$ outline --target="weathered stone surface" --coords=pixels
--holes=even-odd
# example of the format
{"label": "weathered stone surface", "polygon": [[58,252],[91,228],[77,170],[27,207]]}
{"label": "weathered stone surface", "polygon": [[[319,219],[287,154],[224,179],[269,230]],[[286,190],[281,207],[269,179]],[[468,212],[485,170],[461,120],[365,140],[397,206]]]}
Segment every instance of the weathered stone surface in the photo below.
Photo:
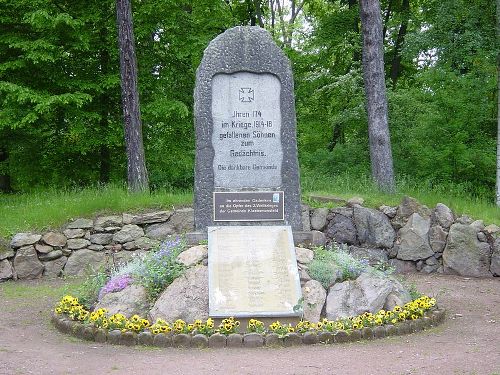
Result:
{"label": "weathered stone surface", "polygon": [[476,231],[476,232],[480,232],[481,231],[485,228],[483,220],[475,220],[469,225],[477,230]]}
{"label": "weathered stone surface", "polygon": [[185,321],[193,321],[197,319],[204,319],[208,318],[208,301],[209,297],[208,288],[208,267],[200,265],[188,269],[184,275],[178,278],[170,285],[166,289],[160,296],[149,313],[152,319],[162,318],[168,321],[174,321],[181,318]]}
{"label": "weathered stone surface", "polygon": [[491,273],[496,276],[500,276],[500,238],[494,242],[490,268]]}
{"label": "weathered stone surface", "polygon": [[482,242],[487,242],[488,239],[487,238],[486,234],[482,232],[478,232],[477,235],[478,240]]}
{"label": "weathered stone surface", "polygon": [[336,207],[331,209],[329,214],[328,216],[328,220],[331,220],[334,216],[338,214],[346,217],[352,219],[353,217],[353,208],[351,207]]}
{"label": "weathered stone surface", "polygon": [[312,229],[320,231],[326,226],[327,222],[327,216],[329,212],[328,208],[318,208],[314,210],[310,220]]}
{"label": "weathered stone surface", "polygon": [[197,334],[193,336],[191,340],[191,347],[202,349],[200,348],[207,348],[209,345],[209,340],[205,335],[201,334]]}
{"label": "weathered stone surface", "polygon": [[76,238],[74,239],[68,239],[67,244],[67,248],[71,250],[77,250],[82,249],[90,245],[91,243],[87,239],[81,238]]}
{"label": "weathered stone surface", "polygon": [[405,261],[397,259],[390,259],[388,263],[389,263],[389,266],[394,267],[396,273],[402,273],[402,274],[415,272],[417,271],[415,263],[410,261]]}
{"label": "weathered stone surface", "polygon": [[83,275],[89,272],[91,273],[96,271],[99,267],[104,265],[105,261],[105,256],[103,252],[97,252],[87,249],[83,249],[72,253],[67,262],[64,268],[64,275]]}
{"label": "weathered stone surface", "polygon": [[149,346],[153,345],[153,337],[152,333],[148,331],[145,331],[138,334],[137,339],[139,345]]}
{"label": "weathered stone surface", "polygon": [[411,197],[405,196],[400,204],[397,209],[397,217],[408,218],[415,213],[417,213],[421,216],[425,218],[429,217],[431,213],[430,209],[426,206],[421,204],[415,199]]}
{"label": "weathered stone surface", "polygon": [[305,332],[302,338],[302,340],[303,344],[307,345],[311,345],[316,344],[320,341],[316,332],[312,332],[308,331],[309,332]]}
{"label": "weathered stone surface", "polygon": [[104,250],[104,246],[102,245],[92,244],[87,247],[89,250],[96,251],[102,251]]}
{"label": "weathered stone surface", "polygon": [[17,250],[16,255],[14,259],[13,265],[18,279],[34,279],[39,278],[42,274],[44,267],[42,263],[38,259],[36,251],[33,246],[25,246]]}
{"label": "weathered stone surface", "polygon": [[284,346],[287,347],[298,346],[302,344],[302,338],[300,334],[296,333],[288,333],[284,338]]}
{"label": "weathered stone surface", "polygon": [[93,220],[91,219],[79,218],[70,223],[65,227],[68,229],[89,229],[93,227]]}
{"label": "weathered stone surface", "polygon": [[137,249],[137,247],[134,240],[130,242],[125,243],[122,245],[124,250],[128,251],[132,251],[136,249]]}
{"label": "weathered stone surface", "polygon": [[301,206],[302,216],[302,230],[306,232],[309,232],[311,229],[310,211],[310,207],[302,204]]}
{"label": "weathered stone surface", "polygon": [[193,231],[194,227],[194,210],[191,208],[184,208],[175,210],[171,217],[169,222],[174,228],[176,233],[182,233],[189,232]]}
{"label": "weathered stone surface", "polygon": [[84,237],[86,232],[84,229],[67,229],[63,231],[63,233],[67,239],[80,238]]}
{"label": "weathered stone surface", "polygon": [[62,256],[55,260],[54,260],[43,262],[44,266],[44,270],[43,275],[49,277],[56,277],[60,276],[68,258],[64,256]]}
{"label": "weathered stone surface", "polygon": [[446,247],[443,253],[443,263],[445,270],[455,272],[463,276],[472,276],[476,277],[487,276],[491,276],[490,270],[490,246],[486,243],[480,242],[477,238],[477,230],[473,226],[456,223],[451,226]]}
{"label": "weathered stone surface", "polygon": [[380,248],[391,248],[393,245],[395,237],[395,232],[387,216],[380,212],[375,210],[362,207],[354,207],[354,221],[357,231],[359,241],[363,247]]}
{"label": "weathered stone surface", "polygon": [[424,262],[428,265],[432,265],[431,266],[435,265],[439,263],[437,259],[435,259],[437,258],[433,256],[429,258]]}
{"label": "weathered stone surface", "polygon": [[484,229],[485,232],[492,235],[496,235],[496,234],[500,233],[500,227],[494,224],[489,224],[491,225],[487,225]]}
{"label": "weathered stone surface", "polygon": [[397,212],[397,207],[393,207],[385,205],[383,205],[379,207],[379,210],[391,219],[395,217]]}
{"label": "weathered stone surface", "polygon": [[366,272],[360,275],[356,280],[338,283],[330,287],[326,302],[326,317],[331,320],[341,317],[355,316],[367,311],[374,313],[383,308],[386,303],[388,295],[392,293],[395,296],[399,296],[404,303],[411,301],[410,295],[398,281],[394,279],[377,277],[379,276]]}
{"label": "weathered stone surface", "polygon": [[209,339],[209,347],[214,348],[224,348],[226,345],[226,340],[227,340],[225,335],[218,333],[214,333],[216,334],[211,335]]}
{"label": "weathered stone surface", "polygon": [[141,237],[137,239],[134,242],[137,248],[143,250],[149,250],[158,247],[160,244],[160,242],[154,239],[153,239],[146,237]]}
{"label": "weathered stone surface", "polygon": [[97,233],[95,234],[91,234],[90,237],[90,242],[94,244],[101,245],[107,245],[111,243],[113,239],[113,234],[109,233]]}
{"label": "weathered stone surface", "polygon": [[411,260],[415,261],[428,258],[434,254],[434,252],[431,248],[429,242],[430,219],[425,219],[417,213],[413,213],[410,217],[404,227],[400,230],[399,235],[401,239],[397,258],[403,260]]}
{"label": "weathered stone surface", "polygon": [[360,197],[353,197],[347,200],[347,206],[352,207],[356,206],[357,205],[362,206],[364,203],[364,199]]}
{"label": "weathered stone surface", "polygon": [[370,265],[375,265],[378,263],[384,263],[388,261],[387,253],[384,249],[380,249],[362,248],[354,246],[349,246],[349,253],[355,258],[361,260],[366,259]]}
{"label": "weathered stone surface", "polygon": [[351,218],[340,214],[335,214],[330,220],[326,229],[325,236],[333,240],[338,243],[352,244],[356,244],[357,240],[356,232],[356,228]]}
{"label": "weathered stone surface", "polygon": [[109,216],[104,216],[96,218],[93,225],[95,230],[100,231],[101,231],[108,227],[118,227],[122,225],[123,221],[122,216],[120,215],[111,215]]}
{"label": "weathered stone surface", "polygon": [[455,219],[454,215],[451,209],[449,208],[445,205],[441,203],[438,203],[435,209],[432,214],[432,221],[436,223],[442,227],[443,228],[449,229],[450,227],[453,223]]}
{"label": "weathered stone surface", "polygon": [[459,216],[461,217],[456,218],[456,222],[461,224],[468,225],[472,223],[473,221],[470,217],[466,215]]}
{"label": "weathered stone surface", "polygon": [[326,243],[326,238],[323,232],[317,231],[311,231],[312,237],[311,245],[314,246],[324,246]]}
{"label": "weathered stone surface", "polygon": [[312,322],[316,322],[320,321],[320,318],[323,307],[326,300],[326,292],[320,282],[315,280],[310,280],[302,287],[303,303],[303,313],[304,319]]}
{"label": "weathered stone surface", "polygon": [[134,224],[138,225],[147,224],[160,223],[168,221],[172,215],[172,211],[160,211],[156,212],[147,213],[139,214],[123,214],[123,224]]}
{"label": "weathered stone surface", "polygon": [[29,233],[18,233],[16,234],[15,234],[11,241],[10,246],[15,249],[18,248],[25,246],[32,245],[39,241],[41,239],[41,235],[37,234]]}
{"label": "weathered stone surface", "polygon": [[307,270],[300,267],[298,269],[300,281],[302,286],[307,282],[311,280],[313,280],[312,279],[308,273]]}
{"label": "weathered stone surface", "polygon": [[429,241],[431,248],[434,252],[438,252],[440,253],[443,251],[446,244],[446,241],[448,234],[440,225],[435,225],[430,228],[429,233]]}
{"label": "weathered stone surface", "polygon": [[158,223],[160,224],[155,224],[151,225],[146,228],[146,236],[157,240],[164,240],[170,235],[174,234],[175,230],[173,226],[169,223]]}
{"label": "weathered stone surface", "polygon": [[166,335],[162,333],[158,333],[160,334],[155,335],[153,341],[153,345],[159,347],[172,347],[172,336],[170,335]]}
{"label": "weathered stone surface", "polygon": [[0,261],[0,281],[11,279],[13,276],[13,269],[9,260],[5,259]]}
{"label": "weathered stone surface", "polygon": [[295,251],[297,262],[302,264],[306,264],[310,263],[313,259],[314,257],[314,253],[312,250],[300,247],[295,247]]}
{"label": "weathered stone surface", "polygon": [[38,253],[43,254],[47,254],[55,250],[54,249],[52,246],[37,243],[36,245],[35,243],[35,249],[36,249]]}
{"label": "weathered stone surface", "polygon": [[226,346],[229,348],[238,348],[242,347],[243,343],[243,335],[235,333],[234,333],[227,335]]}
{"label": "weathered stone surface", "polygon": [[435,265],[431,265],[425,264],[422,268],[420,272],[428,274],[435,272],[439,269],[440,265],[438,264]]}
{"label": "weathered stone surface", "polygon": [[117,313],[121,313],[127,317],[129,317],[135,314],[142,316],[146,316],[149,308],[149,304],[147,298],[147,294],[145,288],[139,285],[132,284],[120,291],[108,293],[104,294],[96,305],[96,309],[105,308],[108,310],[108,315],[112,315]]}
{"label": "weathered stone surface", "polygon": [[134,240],[144,236],[144,232],[142,228],[134,224],[128,224],[123,226],[121,230],[117,232],[113,235],[113,242],[121,243],[122,244],[128,242],[134,241]]}
{"label": "weathered stone surface", "polygon": [[53,247],[64,247],[66,244],[67,239],[65,235],[61,233],[55,232],[47,232],[42,236],[42,240],[44,243]]}
{"label": "weathered stone surface", "polygon": [[13,250],[3,248],[5,249],[0,249],[0,261],[10,258],[14,257],[15,254]]}
{"label": "weathered stone surface", "polygon": [[40,261],[49,261],[57,259],[63,256],[63,254],[62,250],[55,250],[51,252],[46,254],[40,254],[38,257]]}
{"label": "weathered stone surface", "polygon": [[279,337],[279,335],[275,333],[267,333],[265,337],[265,346],[272,347],[284,346],[283,345],[283,339]]}
{"label": "weathered stone surface", "polygon": [[180,263],[187,267],[190,267],[200,262],[204,259],[208,257],[208,245],[199,245],[190,248],[179,254],[176,260]]}

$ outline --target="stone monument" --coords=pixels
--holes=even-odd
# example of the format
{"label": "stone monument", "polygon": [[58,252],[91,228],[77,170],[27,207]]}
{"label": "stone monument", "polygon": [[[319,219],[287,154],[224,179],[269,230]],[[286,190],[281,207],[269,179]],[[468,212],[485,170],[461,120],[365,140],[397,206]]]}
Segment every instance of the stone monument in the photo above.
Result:
{"label": "stone monument", "polygon": [[276,45],[267,31],[258,27],[236,27],[226,31],[213,40],[206,49],[196,77],[195,104],[196,155],[195,166],[195,230],[206,233],[207,227],[215,225],[289,225],[295,231],[302,231],[299,176],[296,140],[296,126],[293,81],[289,60]]}

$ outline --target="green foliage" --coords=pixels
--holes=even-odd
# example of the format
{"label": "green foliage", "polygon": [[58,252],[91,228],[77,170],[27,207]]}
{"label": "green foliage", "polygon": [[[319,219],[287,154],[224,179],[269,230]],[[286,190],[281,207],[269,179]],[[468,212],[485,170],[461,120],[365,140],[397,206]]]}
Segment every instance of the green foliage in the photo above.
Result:
{"label": "green foliage", "polygon": [[81,304],[90,308],[94,307],[98,300],[100,290],[106,283],[109,278],[108,274],[102,270],[101,270],[85,278],[85,279],[78,288],[75,294],[78,298]]}

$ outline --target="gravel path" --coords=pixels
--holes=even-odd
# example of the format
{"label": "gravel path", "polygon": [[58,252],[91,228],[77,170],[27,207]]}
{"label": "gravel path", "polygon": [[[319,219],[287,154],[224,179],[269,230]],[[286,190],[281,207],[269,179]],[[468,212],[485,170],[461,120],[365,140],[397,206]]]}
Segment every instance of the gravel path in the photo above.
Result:
{"label": "gravel path", "polygon": [[[416,284],[419,290],[432,296],[437,296],[439,305],[448,309],[445,323],[436,328],[408,336],[387,338],[376,341],[289,348],[233,349],[217,350],[213,349],[131,348],[85,342],[59,333],[50,324],[49,313],[56,301],[55,297],[40,296],[36,298],[6,295],[5,284],[0,284],[0,374],[222,374],[411,374],[500,374],[500,279],[472,279],[455,276],[431,275],[413,275],[409,279]],[[60,286],[62,281],[22,282],[26,286]]]}

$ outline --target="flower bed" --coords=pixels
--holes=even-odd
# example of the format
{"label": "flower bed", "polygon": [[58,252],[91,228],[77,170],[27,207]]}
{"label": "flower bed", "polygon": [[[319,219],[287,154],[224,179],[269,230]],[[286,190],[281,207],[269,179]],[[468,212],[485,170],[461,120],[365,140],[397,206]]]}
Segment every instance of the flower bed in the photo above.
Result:
{"label": "flower bed", "polygon": [[105,308],[90,312],[74,297],[68,295],[62,298],[55,308],[53,319],[55,325],[61,332],[73,334],[86,340],[126,345],[153,345],[161,347],[233,347],[288,346],[302,344],[329,343],[339,343],[364,339],[381,338],[387,336],[413,333],[438,324],[444,320],[445,311],[437,308],[435,299],[424,295],[402,306],[396,306],[390,311],[381,310],[375,314],[367,313],[358,316],[333,320],[324,319],[316,323],[301,320],[294,325],[275,321],[266,327],[263,322],[251,318],[244,330],[240,325],[240,321],[231,318],[223,319],[217,326],[211,317],[205,321],[199,320],[189,323],[179,319],[172,323],[158,318],[154,323],[136,314],[128,318],[121,314],[107,315]]}

